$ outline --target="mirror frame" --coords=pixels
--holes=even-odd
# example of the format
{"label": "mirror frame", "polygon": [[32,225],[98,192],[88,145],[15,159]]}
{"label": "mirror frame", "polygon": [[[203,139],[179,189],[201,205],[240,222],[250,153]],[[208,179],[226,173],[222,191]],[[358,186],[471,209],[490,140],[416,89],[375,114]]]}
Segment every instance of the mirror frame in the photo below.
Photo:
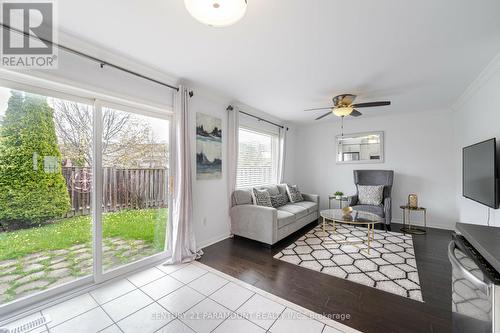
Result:
{"label": "mirror frame", "polygon": [[379,164],[385,162],[385,147],[384,149],[385,144],[384,131],[371,131],[367,132],[351,133],[344,134],[344,137],[349,136],[359,136],[376,135],[380,135],[380,160],[364,160],[342,161],[338,161],[339,151],[339,139],[343,136],[339,135],[335,135],[335,152],[336,150],[335,156],[336,164]]}

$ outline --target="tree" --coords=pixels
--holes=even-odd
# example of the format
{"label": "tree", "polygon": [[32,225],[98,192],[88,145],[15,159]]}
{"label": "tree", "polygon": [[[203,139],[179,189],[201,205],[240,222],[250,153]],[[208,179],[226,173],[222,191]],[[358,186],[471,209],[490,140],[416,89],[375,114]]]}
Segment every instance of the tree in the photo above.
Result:
{"label": "tree", "polygon": [[[103,166],[136,167],[138,162],[147,152],[152,136],[152,132],[149,124],[143,121],[138,117],[130,113],[104,108],[103,113],[103,135],[102,142]],[[56,128],[63,156],[71,160],[72,164],[81,167],[92,165],[92,131],[93,127],[92,108],[84,104],[57,99],[53,99],[56,123]]]}
{"label": "tree", "polygon": [[48,104],[44,97],[15,91],[11,91],[11,95],[0,132],[0,222],[9,228],[25,227],[35,224],[42,223],[54,218],[60,217],[70,209],[69,198],[65,181],[61,172],[61,155],[58,145],[53,117],[53,110]]}

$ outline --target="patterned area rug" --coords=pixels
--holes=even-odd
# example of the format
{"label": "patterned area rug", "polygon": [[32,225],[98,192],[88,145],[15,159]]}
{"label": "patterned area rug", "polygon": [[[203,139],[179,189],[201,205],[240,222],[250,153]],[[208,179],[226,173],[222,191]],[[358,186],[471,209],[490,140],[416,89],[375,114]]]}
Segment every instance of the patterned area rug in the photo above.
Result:
{"label": "patterned area rug", "polygon": [[365,244],[352,245],[335,243],[344,241],[355,242],[366,238],[366,228],[337,224],[337,231],[327,230],[323,233],[322,226],[317,227],[274,256],[274,258],[281,260],[303,267],[372,287],[388,292],[423,302],[411,235],[381,230],[374,230],[374,239],[369,255]]}

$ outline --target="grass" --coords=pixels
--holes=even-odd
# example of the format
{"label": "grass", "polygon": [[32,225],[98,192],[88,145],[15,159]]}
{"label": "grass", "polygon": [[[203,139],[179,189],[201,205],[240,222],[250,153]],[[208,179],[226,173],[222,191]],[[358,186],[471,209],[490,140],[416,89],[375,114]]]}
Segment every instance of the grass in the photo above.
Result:
{"label": "grass", "polygon": [[[0,233],[0,261],[19,258],[29,254],[49,250],[65,249],[77,244],[90,243],[92,238],[92,225],[90,216],[79,216],[59,220],[53,223],[37,227],[9,232]],[[143,240],[147,243],[151,244],[160,251],[164,249],[168,209],[158,209],[126,210],[118,212],[103,214],[103,238],[118,237],[128,240]]]}

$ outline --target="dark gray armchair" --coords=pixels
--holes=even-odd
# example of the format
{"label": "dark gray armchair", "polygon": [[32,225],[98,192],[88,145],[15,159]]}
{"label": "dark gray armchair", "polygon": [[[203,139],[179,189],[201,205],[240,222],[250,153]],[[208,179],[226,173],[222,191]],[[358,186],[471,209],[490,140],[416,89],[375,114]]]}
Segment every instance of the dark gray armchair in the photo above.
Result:
{"label": "dark gray armchair", "polygon": [[356,195],[350,197],[349,204],[353,209],[373,213],[381,217],[385,218],[385,224],[390,226],[392,214],[391,194],[394,176],[394,171],[390,170],[354,170],[354,180],[356,187],[359,185],[368,185],[373,186],[380,185],[384,185],[383,198],[382,204],[378,206],[372,205],[361,205],[358,201],[358,193],[356,189]]}

